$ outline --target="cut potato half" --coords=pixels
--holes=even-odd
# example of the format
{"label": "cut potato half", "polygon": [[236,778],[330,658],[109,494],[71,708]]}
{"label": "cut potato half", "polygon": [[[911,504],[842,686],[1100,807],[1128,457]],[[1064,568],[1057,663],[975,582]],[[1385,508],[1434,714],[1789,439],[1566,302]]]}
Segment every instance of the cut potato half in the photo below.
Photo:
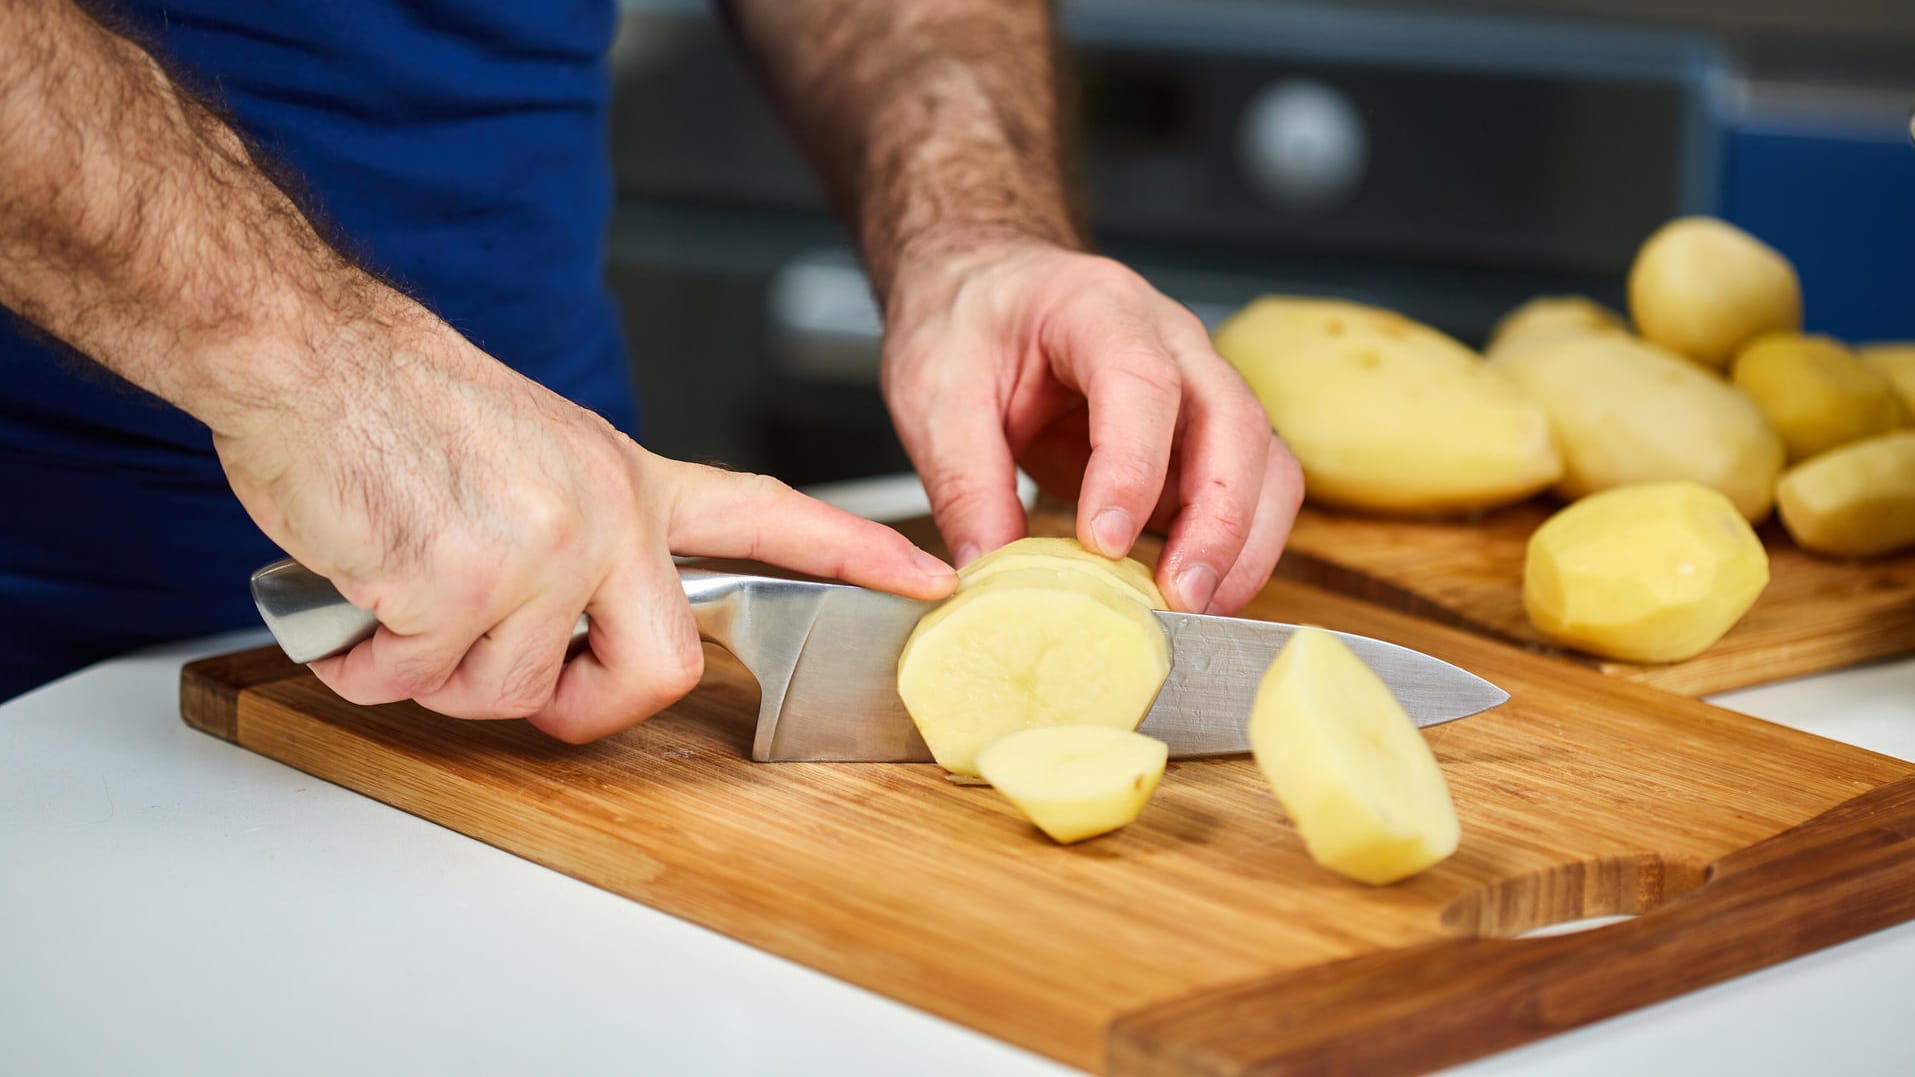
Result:
{"label": "cut potato half", "polygon": [[1751,607],[1769,580],[1768,559],[1761,541],[1736,507],[1720,492],[1690,481],[1628,485],[1587,497],[1559,511],[1534,532],[1528,544],[1524,576],[1524,602],[1531,622],[1548,638],[1594,654],[1636,662],[1669,662],[1691,658],[1719,640]]}
{"label": "cut potato half", "polygon": [[1131,731],[1141,722],[1170,671],[1169,641],[1147,603],[1129,586],[1077,565],[1013,568],[961,583],[959,591],[925,616],[907,640],[899,659],[898,685],[901,699],[937,762],[955,774],[977,776],[976,756],[984,746],[1010,732],[1039,726],[1093,724]]}
{"label": "cut potato half", "polygon": [[1332,633],[1305,627],[1292,636],[1263,678],[1254,701],[1249,734],[1255,758],[1316,862],[1351,878],[1376,886],[1414,875],[1450,855],[1459,844],[1459,825],[1445,780],[1424,737],[1381,680]]}
{"label": "cut potato half", "polygon": [[1130,588],[1139,599],[1155,609],[1166,609],[1167,605],[1148,568],[1132,558],[1111,559],[1085,548],[1073,538],[1051,537],[1027,537],[1010,543],[975,560],[959,571],[960,586],[974,585],[988,578],[1008,571],[1035,568],[1083,570],[1109,582]]}
{"label": "cut potato half", "polygon": [[1860,558],[1880,556],[1915,546],[1915,431],[1898,431],[1858,441],[1815,457],[1785,473],[1778,485],[1778,504],[1782,521],[1798,544],[1809,550],[1835,557]]}
{"label": "cut potato half", "polygon": [[1140,733],[1099,725],[1067,725],[1021,730],[993,741],[979,753],[976,765],[984,778],[1055,842],[1068,844],[1113,831],[1133,822],[1157,786],[1167,763],[1167,745]]}

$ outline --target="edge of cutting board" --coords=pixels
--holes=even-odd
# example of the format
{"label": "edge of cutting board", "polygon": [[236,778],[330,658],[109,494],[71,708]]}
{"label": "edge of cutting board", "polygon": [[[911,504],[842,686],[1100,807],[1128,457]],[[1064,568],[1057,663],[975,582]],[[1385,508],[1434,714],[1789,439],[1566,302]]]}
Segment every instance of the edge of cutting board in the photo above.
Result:
{"label": "edge of cutting board", "polygon": [[1194,995],[1119,1018],[1109,1033],[1109,1073],[1129,1075],[1232,1075],[1294,1073],[1414,1074],[1492,1054],[1708,986],[1915,918],[1915,777],[1884,785],[1710,865],[1704,886],[1628,920],[1575,934],[1526,939],[1460,937],[1366,956]]}

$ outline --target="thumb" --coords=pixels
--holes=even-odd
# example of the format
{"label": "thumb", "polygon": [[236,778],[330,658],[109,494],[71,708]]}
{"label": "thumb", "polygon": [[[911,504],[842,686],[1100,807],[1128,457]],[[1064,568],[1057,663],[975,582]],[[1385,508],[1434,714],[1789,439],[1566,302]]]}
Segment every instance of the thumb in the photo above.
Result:
{"label": "thumb", "polygon": [[765,475],[730,472],[706,466],[660,459],[661,475],[670,486],[672,511],[668,534],[669,549],[675,554],[757,560],[800,572],[921,599],[938,599],[950,594],[956,584],[954,570],[892,529],[810,498]]}

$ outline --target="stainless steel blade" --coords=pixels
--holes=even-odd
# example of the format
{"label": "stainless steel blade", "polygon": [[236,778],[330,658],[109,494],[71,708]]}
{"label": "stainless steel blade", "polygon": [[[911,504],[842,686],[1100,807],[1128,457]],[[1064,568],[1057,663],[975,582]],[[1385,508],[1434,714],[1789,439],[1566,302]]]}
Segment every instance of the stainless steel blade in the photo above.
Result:
{"label": "stainless steel blade", "polygon": [[[753,757],[766,761],[929,761],[931,757],[896,692],[896,657],[926,605],[876,592],[833,586],[825,590],[777,709],[763,705]],[[1159,611],[1156,615],[1171,637],[1172,671],[1139,730],[1166,742],[1173,759],[1248,753],[1247,721],[1257,684],[1296,625]],[[1419,727],[1472,715],[1505,702],[1508,694],[1467,671],[1415,650],[1362,636],[1335,633],[1384,680]]]}
{"label": "stainless steel blade", "polygon": [[[1258,684],[1284,643],[1297,631],[1298,625],[1160,611],[1155,615],[1171,636],[1172,670],[1139,730],[1167,743],[1173,759],[1248,753],[1247,721]],[[1336,632],[1337,636],[1380,677],[1420,728],[1472,715],[1506,702],[1508,694],[1485,680],[1440,659],[1400,645],[1358,635]]]}

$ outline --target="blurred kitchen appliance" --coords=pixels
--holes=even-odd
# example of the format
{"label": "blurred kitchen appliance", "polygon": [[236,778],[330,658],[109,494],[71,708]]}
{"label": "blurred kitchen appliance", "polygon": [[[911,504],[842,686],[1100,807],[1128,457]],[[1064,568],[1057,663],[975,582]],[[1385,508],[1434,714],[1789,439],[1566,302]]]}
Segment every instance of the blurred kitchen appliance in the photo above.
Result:
{"label": "blurred kitchen appliance", "polygon": [[[1079,116],[1080,159],[1097,242],[1212,321],[1261,291],[1336,294],[1388,305],[1471,340],[1512,304],[1540,291],[1581,291],[1618,303],[1623,272],[1639,239],[1672,214],[1717,210],[1729,63],[1702,37],[1545,21],[1249,3],[1083,1],[1062,13]],[[703,3],[628,0],[615,57],[614,151],[620,201],[611,241],[610,279],[631,330],[650,443],[663,452],[730,463],[804,483],[879,473],[904,466],[876,390],[878,322],[849,241]]]}

